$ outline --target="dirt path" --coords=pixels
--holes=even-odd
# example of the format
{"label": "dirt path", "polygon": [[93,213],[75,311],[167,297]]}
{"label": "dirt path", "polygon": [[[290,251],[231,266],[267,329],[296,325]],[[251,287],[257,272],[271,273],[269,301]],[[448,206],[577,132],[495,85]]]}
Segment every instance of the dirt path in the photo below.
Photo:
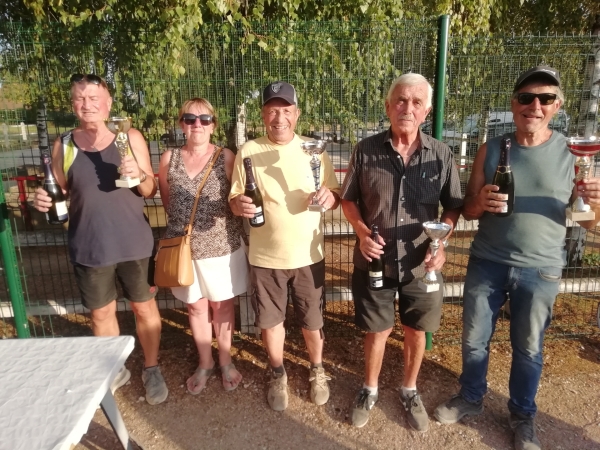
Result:
{"label": "dirt path", "polygon": [[[148,450],[211,449],[430,449],[513,449],[512,436],[507,423],[507,384],[510,361],[509,346],[505,343],[493,344],[484,414],[452,426],[438,425],[432,417],[433,409],[457,390],[460,367],[460,346],[434,346],[434,350],[427,353],[418,386],[432,421],[429,432],[421,434],[410,431],[398,399],[399,379],[403,366],[401,334],[393,334],[390,338],[380,382],[380,399],[373,411],[369,423],[361,430],[348,425],[348,415],[355,392],[362,382],[362,338],[331,339],[326,342],[324,357],[327,371],[332,375],[330,401],[322,408],[311,404],[308,398],[308,355],[301,340],[289,339],[286,345],[286,366],[290,382],[290,405],[284,413],[271,412],[266,401],[266,355],[260,342],[246,336],[234,343],[234,361],[245,379],[236,391],[228,393],[222,389],[220,378],[211,378],[207,388],[199,397],[185,394],[184,381],[198,363],[190,335],[182,330],[164,334],[160,362],[171,393],[165,404],[150,406],[140,399],[143,393],[140,375],[142,361],[139,344],[127,363],[133,374],[131,383],[118,390],[115,396],[127,426],[141,448]],[[537,399],[539,411],[537,418],[538,433],[544,449],[563,450],[600,449],[600,335],[586,340],[546,341],[545,366]],[[100,410],[77,449],[118,449],[118,445]]]}

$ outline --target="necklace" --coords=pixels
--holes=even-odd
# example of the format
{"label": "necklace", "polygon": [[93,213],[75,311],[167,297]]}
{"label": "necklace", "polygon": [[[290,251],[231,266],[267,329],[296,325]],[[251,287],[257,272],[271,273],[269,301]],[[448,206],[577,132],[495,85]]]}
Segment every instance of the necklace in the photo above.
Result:
{"label": "necklace", "polygon": [[98,148],[102,142],[104,142],[105,139],[107,135],[106,131],[101,137],[100,140],[97,140],[97,143],[91,140],[85,133],[86,132],[82,130],[80,134],[80,135],[84,137],[89,147],[90,148],[86,151],[95,152],[101,151]]}

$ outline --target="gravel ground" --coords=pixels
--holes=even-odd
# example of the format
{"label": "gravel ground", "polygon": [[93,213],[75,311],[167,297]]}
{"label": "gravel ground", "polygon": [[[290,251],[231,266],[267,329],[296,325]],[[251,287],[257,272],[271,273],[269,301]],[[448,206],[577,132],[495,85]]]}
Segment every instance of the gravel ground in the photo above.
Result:
{"label": "gravel ground", "polygon": [[[224,392],[220,378],[211,378],[205,391],[196,397],[185,393],[184,382],[198,363],[190,334],[183,329],[163,334],[160,363],[171,393],[162,405],[150,406],[144,401],[140,373],[143,360],[138,346],[127,362],[133,379],[114,394],[128,428],[139,448],[148,449],[337,449],[513,449],[512,435],[507,423],[507,385],[511,348],[503,342],[493,344],[489,373],[489,387],[483,415],[451,426],[440,426],[432,417],[433,408],[458,390],[457,377],[460,371],[460,346],[437,345],[426,355],[418,385],[432,422],[427,434],[410,431],[398,398],[402,367],[402,334],[395,333],[390,337],[380,381],[380,398],[367,425],[361,429],[352,428],[348,422],[351,402],[362,381],[362,337],[326,340],[324,357],[326,368],[332,377],[330,402],[320,408],[311,404],[308,397],[308,359],[302,340],[292,337],[286,341],[286,368],[289,376],[290,400],[288,409],[282,413],[271,411],[266,402],[266,355],[260,342],[246,336],[236,339],[233,350],[234,360],[244,379],[236,391]],[[546,341],[544,371],[537,399],[539,410],[537,417],[538,434],[544,448],[557,450],[600,449],[600,335],[583,340]],[[118,449],[118,444],[100,409],[76,450],[91,449]]]}

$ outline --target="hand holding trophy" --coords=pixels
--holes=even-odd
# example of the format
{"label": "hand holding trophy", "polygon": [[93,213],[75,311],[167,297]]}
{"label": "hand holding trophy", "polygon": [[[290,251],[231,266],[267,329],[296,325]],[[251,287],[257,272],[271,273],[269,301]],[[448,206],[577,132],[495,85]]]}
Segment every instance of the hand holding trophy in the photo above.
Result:
{"label": "hand holding trophy", "polygon": [[[110,131],[117,136],[115,142],[115,143],[122,159],[132,153],[129,143],[129,141],[127,133],[131,127],[131,117],[111,117],[105,120],[107,126]],[[140,184],[140,179],[127,176],[121,174],[120,179],[115,181],[116,186],[122,188],[129,188],[134,187]]]}
{"label": "hand holding trophy", "polygon": [[[452,227],[448,224],[436,220],[423,223],[423,228],[426,235],[432,240],[430,244],[432,258],[435,256],[440,246],[439,240],[443,240],[450,234]],[[427,272],[427,273],[418,283],[419,288],[427,292],[433,292],[438,291],[440,287],[434,271]]]}
{"label": "hand holding trophy", "polygon": [[[327,141],[325,140],[315,140],[313,141],[306,141],[302,142],[301,146],[304,153],[311,156],[310,166],[312,171],[315,185],[315,193],[320,189],[320,173],[321,161],[319,156],[324,152]],[[322,213],[327,210],[324,206],[319,204],[314,196],[308,208],[310,211],[314,211]]]}
{"label": "hand holding trophy", "polygon": [[[577,157],[576,164],[576,184],[580,185],[584,179],[589,178],[592,166],[593,156],[600,151],[600,140],[594,136],[585,139],[577,137],[572,137],[567,139],[567,146],[570,152]],[[572,204],[566,211],[567,218],[573,221],[593,220],[596,214],[591,210],[589,205],[585,204],[581,197],[576,197]]]}

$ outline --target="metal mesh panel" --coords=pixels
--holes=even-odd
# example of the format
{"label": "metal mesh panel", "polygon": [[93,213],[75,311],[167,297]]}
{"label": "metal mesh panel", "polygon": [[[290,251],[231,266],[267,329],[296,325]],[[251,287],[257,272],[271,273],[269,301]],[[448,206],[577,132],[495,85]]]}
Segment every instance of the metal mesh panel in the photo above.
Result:
{"label": "metal mesh panel", "polygon": [[[219,32],[220,24],[204,25],[179,60],[187,72],[177,79],[164,67],[149,69],[142,56],[121,62],[113,49],[129,45],[130,36],[105,28],[65,38],[59,26],[41,34],[18,24],[2,24],[0,32],[0,166],[15,234],[33,336],[89,334],[89,320],[81,307],[66,249],[66,230],[46,225],[44,217],[31,207],[31,194],[39,182],[39,154],[35,124],[38,98],[45,97],[50,140],[77,124],[69,103],[68,78],[73,72],[105,74],[114,95],[113,113],[131,115],[148,142],[155,174],[164,148],[183,144],[185,138],[177,124],[177,108],[190,97],[207,97],[215,107],[220,124],[214,140],[231,148],[264,133],[260,116],[260,97],[263,86],[272,81],[285,79],[296,86],[302,113],[297,132],[305,135],[331,138],[328,150],[341,182],[354,144],[359,140],[389,127],[382,102],[392,78],[408,71],[420,72],[433,82],[435,56],[437,48],[435,20],[378,23],[324,22],[270,22],[253,25],[253,30],[272,46],[273,38],[279,39],[279,49],[267,52],[257,45],[243,45],[243,30],[234,31],[226,38]],[[566,133],[576,132],[581,102],[589,92],[581,72],[594,43],[591,37],[538,37],[476,38],[466,44],[458,37],[451,38],[443,139],[454,149],[465,185],[476,148],[486,139],[510,129],[512,122],[508,117],[512,84],[520,72],[541,61],[557,67],[562,72],[567,102],[553,127]],[[354,233],[339,210],[325,214],[327,284],[326,325],[329,335],[354,335],[350,282]],[[573,282],[557,303],[553,332],[563,335],[589,333],[598,299],[594,293],[587,294],[598,276],[597,267],[582,266],[581,258],[566,268],[564,278]],[[463,222],[454,237],[444,272],[448,286],[441,335],[448,340],[460,338],[461,291],[469,244],[474,232],[473,223]],[[166,219],[159,196],[147,201],[146,211],[156,237],[163,235]],[[4,282],[0,279],[0,335],[14,335]],[[250,332],[251,312],[247,296],[240,299],[241,331]],[[180,308],[168,291],[161,289],[156,297],[162,308]],[[588,233],[584,253],[598,253],[596,233]],[[152,30],[141,32],[137,38],[152,45]],[[505,323],[501,321],[499,330],[506,331]]]}

